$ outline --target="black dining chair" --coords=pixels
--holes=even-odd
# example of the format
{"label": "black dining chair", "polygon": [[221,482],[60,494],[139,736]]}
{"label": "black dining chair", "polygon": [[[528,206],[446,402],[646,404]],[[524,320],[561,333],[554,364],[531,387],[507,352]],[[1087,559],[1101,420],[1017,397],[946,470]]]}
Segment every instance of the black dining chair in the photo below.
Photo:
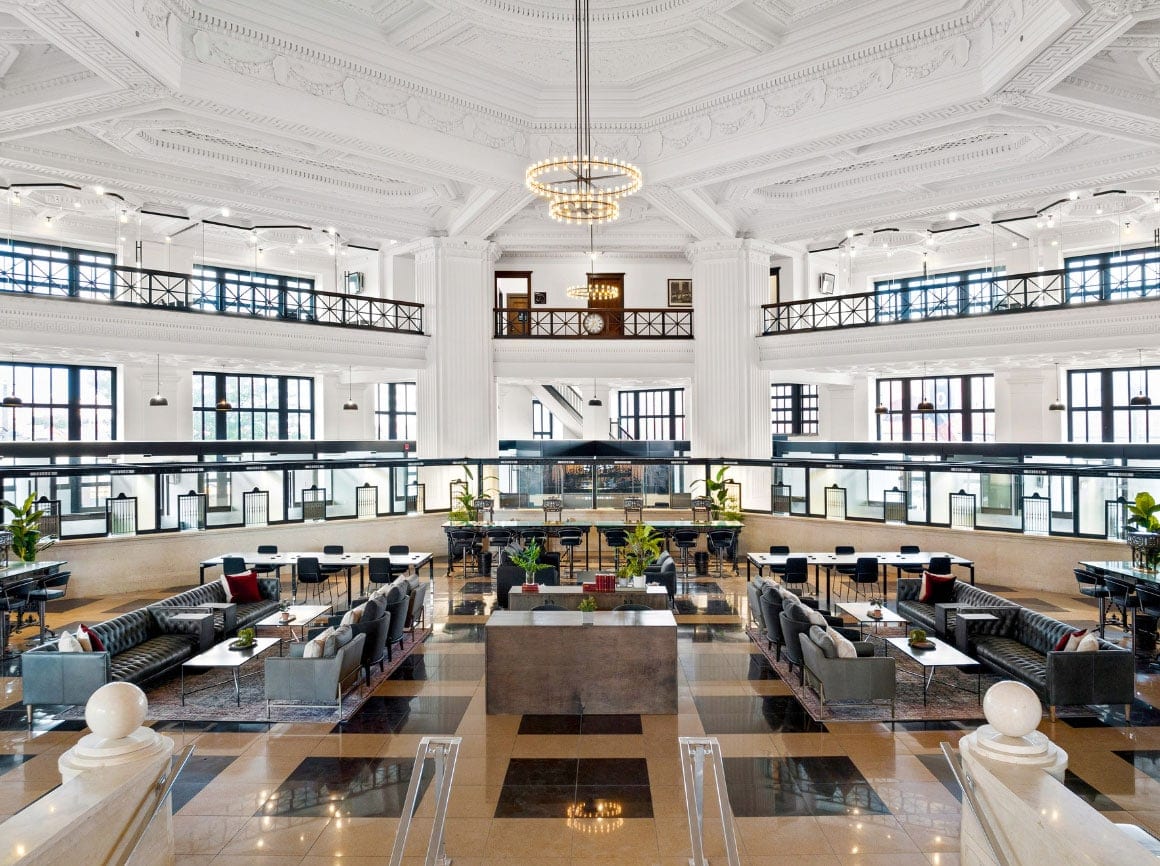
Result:
{"label": "black dining chair", "polygon": [[1074,573],[1079,593],[1085,596],[1099,600],[1099,636],[1104,639],[1107,622],[1107,607],[1110,593],[1101,576],[1082,568],[1075,568]]}
{"label": "black dining chair", "polygon": [[[775,556],[789,556],[791,552],[790,546],[784,545],[770,545],[769,550],[769,554]],[[778,575],[783,575],[785,572],[785,564],[773,565],[768,566],[771,574]]]}
{"label": "black dining chair", "polygon": [[786,559],[785,571],[782,577],[782,584],[799,596],[803,596],[808,589],[809,576],[808,563],[808,558],[804,556],[791,556]]}
{"label": "black dining chair", "polygon": [[297,583],[305,585],[304,596],[308,600],[310,596],[310,589],[313,585],[316,601],[321,604],[321,589],[325,585],[330,605],[334,604],[333,593],[330,582],[331,575],[322,570],[317,557],[300,557],[297,562]]}
{"label": "black dining chair", "polygon": [[933,574],[944,575],[948,575],[952,573],[951,560],[950,556],[941,555],[943,556],[934,556],[930,558],[929,564],[925,570]]}
{"label": "black dining chair", "polygon": [[[273,574],[280,579],[281,571],[281,564],[255,564],[252,569],[260,575]],[[257,554],[265,556],[279,553],[277,545],[259,545],[257,548]]]}
{"label": "black dining chair", "polygon": [[468,577],[468,562],[477,553],[481,546],[477,533],[474,529],[452,529],[448,535],[449,554],[448,575],[454,574],[456,560],[461,560],[463,567],[463,576]]}
{"label": "black dining chair", "polygon": [[[7,657],[10,634],[21,627],[21,620],[27,604],[27,595],[35,586],[35,580],[27,579],[18,582],[14,581],[6,584],[0,581],[0,657]],[[10,620],[15,613],[15,624]]]}
{"label": "black dining chair", "polygon": [[250,570],[247,566],[244,558],[237,556],[224,556],[222,560],[222,570],[224,575],[232,575],[244,573]]}
{"label": "black dining chair", "polygon": [[[896,566],[896,577],[900,579],[903,574],[920,576],[927,569],[925,565],[921,564],[913,564],[909,565],[902,565]],[[921,548],[917,545],[901,545],[899,550],[900,554],[907,555],[916,555],[921,553]]]}
{"label": "black dining chair", "polygon": [[[828,574],[831,569],[839,575],[846,578],[846,584],[841,587],[844,598],[848,593],[848,584],[852,579],[856,571],[856,564],[852,564],[846,565],[840,565],[826,566]],[[846,545],[837,545],[834,550],[836,556],[853,556],[856,552],[855,546]]]}
{"label": "black dining chair", "polygon": [[389,557],[370,557],[367,562],[367,578],[370,583],[375,584],[391,583],[395,578]]}
{"label": "black dining chair", "polygon": [[850,580],[850,585],[854,591],[854,596],[857,600],[863,595],[874,597],[881,594],[878,590],[880,575],[880,566],[877,557],[857,557],[855,571]]}

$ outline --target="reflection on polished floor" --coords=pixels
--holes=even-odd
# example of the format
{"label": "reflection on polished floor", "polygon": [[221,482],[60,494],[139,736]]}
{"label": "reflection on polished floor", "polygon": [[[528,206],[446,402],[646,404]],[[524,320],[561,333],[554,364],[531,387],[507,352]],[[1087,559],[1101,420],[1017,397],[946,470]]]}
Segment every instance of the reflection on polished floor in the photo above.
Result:
{"label": "reflection on polished floor", "polygon": [[[199,749],[173,797],[180,866],[312,866],[386,863],[420,736],[453,733],[464,738],[447,823],[447,849],[457,866],[492,864],[614,864],[686,866],[690,852],[676,737],[709,734],[721,742],[743,860],[749,866],[868,864],[947,866],[958,863],[959,802],[938,747],[961,736],[961,724],[814,723],[743,633],[746,600],[744,578],[730,575],[690,585],[679,606],[679,715],[598,717],[486,716],[484,710],[482,622],[495,600],[491,583],[438,576],[433,597],[436,631],[342,730],[331,724],[156,724],[181,744],[194,741]],[[1133,726],[1127,727],[1119,710],[1041,725],[1071,756],[1068,786],[1116,821],[1135,822],[1160,833],[1160,678],[1141,673]],[[79,737],[82,724],[39,717],[32,736],[24,731],[19,678],[0,678],[0,815],[9,815],[57,784],[56,757]],[[51,621],[53,626],[96,621],[160,592],[80,601]],[[1077,624],[1094,622],[1094,608],[1072,597],[1020,592],[1021,602]],[[421,863],[433,802],[425,796],[408,846],[409,864]],[[724,855],[719,832],[709,828],[709,855]]]}

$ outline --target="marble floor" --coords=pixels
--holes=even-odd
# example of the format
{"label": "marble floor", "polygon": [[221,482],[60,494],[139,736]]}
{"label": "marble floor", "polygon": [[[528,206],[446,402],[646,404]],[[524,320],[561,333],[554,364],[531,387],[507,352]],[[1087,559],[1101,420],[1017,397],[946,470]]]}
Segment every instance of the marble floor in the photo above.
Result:
{"label": "marble floor", "polygon": [[[180,744],[196,743],[196,754],[173,793],[179,866],[310,866],[387,863],[420,737],[453,733],[463,738],[446,825],[448,854],[458,866],[545,864],[614,864],[686,866],[691,855],[676,737],[713,734],[721,743],[742,861],[748,866],[949,865],[958,863],[959,800],[938,747],[964,733],[962,724],[815,723],[744,635],[745,578],[727,573],[680,586],[679,713],[675,716],[487,716],[484,711],[483,622],[495,601],[491,583],[478,577],[435,577],[433,634],[344,728],[323,724],[154,723]],[[1068,785],[1112,818],[1160,832],[1160,679],[1141,672],[1132,727],[1116,712],[1041,725],[1071,756]],[[0,677],[0,816],[13,813],[58,784],[56,758],[80,736],[84,726],[39,715],[33,733],[25,732],[18,677]],[[94,621],[168,594],[170,590],[97,599],[72,598],[49,614],[52,626]],[[1096,610],[1078,598],[1023,591],[1006,595],[1075,624],[1093,623]],[[431,796],[423,797],[408,843],[406,864],[421,864],[433,811]],[[708,823],[706,848],[711,857],[725,854],[719,826]],[[584,817],[603,807],[606,818]]]}

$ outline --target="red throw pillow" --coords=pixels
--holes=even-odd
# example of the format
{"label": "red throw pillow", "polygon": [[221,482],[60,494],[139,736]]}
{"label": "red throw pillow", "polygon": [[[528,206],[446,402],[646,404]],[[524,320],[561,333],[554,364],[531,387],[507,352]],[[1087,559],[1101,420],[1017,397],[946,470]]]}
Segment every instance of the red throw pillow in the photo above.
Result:
{"label": "red throw pillow", "polygon": [[82,623],[80,627],[90,640],[91,651],[95,652],[104,652],[106,648],[99,636],[95,632]]}
{"label": "red throw pillow", "polygon": [[229,585],[233,603],[247,603],[260,602],[262,598],[259,590],[256,572],[251,571],[235,575],[227,575],[226,579]]}
{"label": "red throw pillow", "polygon": [[928,604],[942,604],[954,602],[954,586],[956,579],[953,575],[938,575],[924,570],[919,601]]}
{"label": "red throw pillow", "polygon": [[1074,637],[1077,641],[1086,634],[1086,630],[1079,630],[1072,632],[1065,632],[1057,642],[1054,648],[1054,652],[1061,652],[1066,650],[1069,640]]}

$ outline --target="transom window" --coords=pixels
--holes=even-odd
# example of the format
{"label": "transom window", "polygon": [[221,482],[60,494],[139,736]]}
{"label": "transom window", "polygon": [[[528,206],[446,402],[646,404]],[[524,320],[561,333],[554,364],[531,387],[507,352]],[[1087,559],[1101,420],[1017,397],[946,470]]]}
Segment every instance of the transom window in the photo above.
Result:
{"label": "transom window", "polygon": [[1068,371],[1068,438],[1074,442],[1098,442],[1139,443],[1160,442],[1160,406],[1131,405],[1131,399],[1142,393],[1154,400],[1160,399],[1160,366]]}
{"label": "transom window", "polygon": [[771,385],[771,432],[775,435],[819,435],[819,399],[817,386],[792,383]]}
{"label": "transom window", "polygon": [[[881,379],[877,381],[878,404],[886,409],[885,413],[877,414],[878,441],[994,441],[994,379],[993,375],[976,375]],[[925,399],[933,405],[934,412],[920,412],[918,406]]]}
{"label": "transom window", "polygon": [[116,373],[113,368],[19,363],[0,363],[0,393],[4,396],[14,395],[23,401],[20,405],[0,408],[0,440],[7,441],[107,441],[116,439],[117,409]]}
{"label": "transom window", "polygon": [[617,404],[618,416],[612,420],[613,438],[639,440],[679,440],[685,438],[684,389],[680,388],[619,391]]}
{"label": "transom window", "polygon": [[877,321],[888,321],[964,315],[992,311],[995,307],[992,291],[992,278],[1003,275],[1006,270],[975,269],[925,276],[917,276],[875,282],[877,307],[876,314]]}
{"label": "transom window", "polygon": [[417,404],[416,383],[410,382],[401,383],[379,383],[377,390],[376,427],[378,440],[413,441],[417,435]]}
{"label": "transom window", "polygon": [[[313,379],[305,377],[267,376],[227,373],[193,373],[193,439],[198,440],[298,440],[314,438],[313,395]],[[217,406],[223,399],[232,406],[228,411],[218,411]]]}

